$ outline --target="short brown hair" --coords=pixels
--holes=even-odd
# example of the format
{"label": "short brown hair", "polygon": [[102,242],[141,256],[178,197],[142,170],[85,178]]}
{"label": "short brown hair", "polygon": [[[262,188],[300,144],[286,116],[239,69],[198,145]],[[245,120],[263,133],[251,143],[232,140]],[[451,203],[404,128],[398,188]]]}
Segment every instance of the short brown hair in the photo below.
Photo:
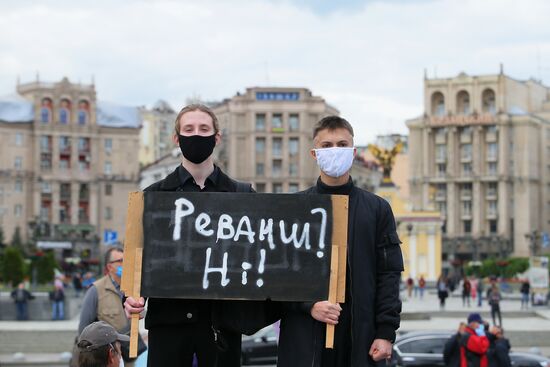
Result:
{"label": "short brown hair", "polygon": [[118,252],[122,253],[124,252],[123,248],[119,247],[111,247],[105,252],[104,257],[104,267],[105,269],[111,260],[111,257],[113,252]]}
{"label": "short brown hair", "polygon": [[314,126],[313,133],[313,140],[319,132],[326,129],[331,130],[340,129],[338,128],[343,128],[349,131],[352,137],[354,136],[353,128],[349,122],[343,118],[334,115],[330,115],[323,118]]}
{"label": "short brown hair", "polygon": [[178,136],[180,132],[180,119],[185,113],[198,110],[207,114],[211,117],[213,122],[213,126],[215,133],[219,133],[219,123],[217,118],[213,111],[207,106],[202,104],[190,104],[181,109],[177,116],[175,120],[175,132]]}

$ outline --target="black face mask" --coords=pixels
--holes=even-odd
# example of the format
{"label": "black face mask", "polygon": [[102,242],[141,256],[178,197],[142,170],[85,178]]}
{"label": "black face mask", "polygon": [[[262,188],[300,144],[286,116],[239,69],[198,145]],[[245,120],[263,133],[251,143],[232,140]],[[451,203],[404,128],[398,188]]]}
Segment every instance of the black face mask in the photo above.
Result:
{"label": "black face mask", "polygon": [[203,162],[211,155],[216,144],[216,134],[209,136],[202,136],[198,135],[186,136],[178,134],[179,145],[183,155],[186,159],[195,164],[199,164]]}

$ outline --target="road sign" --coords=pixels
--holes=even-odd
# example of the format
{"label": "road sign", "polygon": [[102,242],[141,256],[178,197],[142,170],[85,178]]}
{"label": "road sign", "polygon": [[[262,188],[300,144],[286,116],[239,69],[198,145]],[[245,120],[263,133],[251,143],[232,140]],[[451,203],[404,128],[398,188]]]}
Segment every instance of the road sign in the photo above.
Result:
{"label": "road sign", "polygon": [[116,231],[108,230],[104,230],[104,236],[103,241],[105,245],[112,245],[117,243],[118,241],[118,232]]}

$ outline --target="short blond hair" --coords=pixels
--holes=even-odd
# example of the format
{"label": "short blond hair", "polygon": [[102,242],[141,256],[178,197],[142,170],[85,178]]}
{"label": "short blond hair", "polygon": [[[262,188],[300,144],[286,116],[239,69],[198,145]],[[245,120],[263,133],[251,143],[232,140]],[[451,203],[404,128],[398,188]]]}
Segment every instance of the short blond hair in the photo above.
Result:
{"label": "short blond hair", "polygon": [[180,132],[180,122],[181,118],[185,113],[198,110],[207,114],[212,118],[213,126],[215,133],[219,133],[219,123],[217,118],[213,111],[207,106],[202,104],[190,104],[181,109],[177,116],[175,120],[175,132],[177,136]]}

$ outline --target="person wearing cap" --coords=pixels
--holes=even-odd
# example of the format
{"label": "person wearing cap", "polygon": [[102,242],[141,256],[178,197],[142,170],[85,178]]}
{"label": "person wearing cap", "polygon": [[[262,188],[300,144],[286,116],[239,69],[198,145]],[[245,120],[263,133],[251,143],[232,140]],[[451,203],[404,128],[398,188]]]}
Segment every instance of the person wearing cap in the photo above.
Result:
{"label": "person wearing cap", "polygon": [[85,327],[79,337],[77,345],[79,350],[78,367],[119,367],[121,358],[121,350],[120,341],[129,342],[129,337],[118,333],[111,325],[103,321],[97,321]]}
{"label": "person wearing cap", "polygon": [[468,324],[464,329],[459,341],[460,347],[460,356],[461,360],[460,365],[462,367],[488,367],[488,363],[487,352],[489,348],[489,340],[485,333],[485,327],[482,319],[479,313],[472,313],[467,317]]}

